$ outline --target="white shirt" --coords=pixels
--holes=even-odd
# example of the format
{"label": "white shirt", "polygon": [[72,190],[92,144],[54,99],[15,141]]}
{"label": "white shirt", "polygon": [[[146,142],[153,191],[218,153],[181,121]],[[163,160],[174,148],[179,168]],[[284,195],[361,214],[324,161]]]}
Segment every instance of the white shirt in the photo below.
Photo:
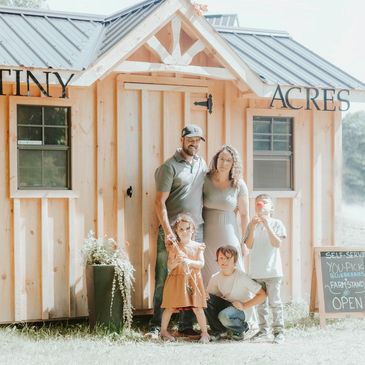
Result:
{"label": "white shirt", "polygon": [[[277,277],[282,277],[283,275],[281,258],[280,253],[280,248],[274,247],[272,245],[267,231],[263,224],[258,224],[255,229],[253,243],[249,256],[249,275],[255,279],[261,279]],[[279,238],[286,238],[286,231],[284,225],[279,219],[269,218],[268,222],[273,231]],[[248,236],[251,228],[251,222],[247,228],[244,241],[246,242]]]}
{"label": "white shirt", "polygon": [[207,293],[213,294],[225,299],[230,302],[237,301],[241,302],[250,298],[249,293],[255,294],[261,289],[261,285],[256,282],[250,278],[247,274],[243,272],[236,268],[235,270],[231,275],[225,276],[222,272],[218,272],[212,275],[211,279],[209,281],[207,289]]}

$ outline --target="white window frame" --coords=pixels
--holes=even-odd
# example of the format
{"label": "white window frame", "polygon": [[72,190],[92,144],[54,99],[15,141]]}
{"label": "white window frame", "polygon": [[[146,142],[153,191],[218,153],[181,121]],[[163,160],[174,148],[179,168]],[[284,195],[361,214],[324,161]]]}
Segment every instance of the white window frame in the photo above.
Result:
{"label": "white window frame", "polygon": [[[245,168],[245,172],[247,180],[246,182],[250,193],[250,197],[254,198],[258,195],[264,193],[269,194],[275,198],[293,198],[297,196],[296,188],[298,185],[295,170],[297,165],[298,147],[296,142],[297,136],[297,125],[299,121],[299,112],[291,110],[264,109],[256,108],[248,108],[246,111],[246,148],[247,162]],[[292,135],[293,146],[292,157],[293,171],[291,172],[293,177],[293,190],[266,190],[262,191],[258,190],[254,190],[253,181],[253,158],[254,154],[253,147],[253,121],[254,117],[279,117],[292,118],[293,120],[292,130],[293,136]]]}
{"label": "white window frame", "polygon": [[[77,152],[75,140],[75,129],[72,124],[76,119],[74,103],[68,99],[62,99],[39,97],[25,97],[9,96],[9,155],[10,189],[10,198],[77,198],[79,195],[75,189],[75,184],[76,184],[74,171],[77,171]],[[18,171],[17,132],[17,113],[18,105],[26,105],[64,107],[69,107],[71,115],[70,137],[71,141],[71,189],[43,189],[27,190],[18,189]]]}

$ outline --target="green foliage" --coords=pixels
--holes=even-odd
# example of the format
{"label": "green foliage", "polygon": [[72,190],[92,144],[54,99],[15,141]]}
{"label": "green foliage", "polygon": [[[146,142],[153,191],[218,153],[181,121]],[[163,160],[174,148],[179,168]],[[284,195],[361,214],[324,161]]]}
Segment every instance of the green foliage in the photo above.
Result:
{"label": "green foliage", "polygon": [[0,6],[18,7],[29,8],[41,8],[45,6],[46,2],[46,0],[0,0]]}
{"label": "green foliage", "polygon": [[365,111],[359,111],[359,112],[347,114],[343,121],[343,185],[344,199],[349,202],[361,202],[365,201]]}

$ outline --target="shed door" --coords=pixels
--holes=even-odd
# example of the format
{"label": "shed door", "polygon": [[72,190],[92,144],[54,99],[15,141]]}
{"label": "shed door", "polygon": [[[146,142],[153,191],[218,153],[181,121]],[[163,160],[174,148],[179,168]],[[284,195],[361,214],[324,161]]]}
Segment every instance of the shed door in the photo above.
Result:
{"label": "shed door", "polygon": [[[202,101],[206,100],[208,93],[207,87],[194,86],[146,84],[120,81],[118,85],[118,186],[119,192],[118,197],[118,214],[123,222],[120,237],[129,242],[129,251],[131,260],[136,270],[135,279],[134,305],[136,309],[148,309],[153,307],[154,272],[156,253],[156,242],[158,222],[154,209],[155,188],[154,177],[155,169],[174,153],[176,148],[180,146],[180,132],[185,124],[192,123],[199,125],[206,134],[208,114],[206,106],[194,106],[194,101]],[[207,155],[207,146],[203,143],[199,154],[206,159]]]}

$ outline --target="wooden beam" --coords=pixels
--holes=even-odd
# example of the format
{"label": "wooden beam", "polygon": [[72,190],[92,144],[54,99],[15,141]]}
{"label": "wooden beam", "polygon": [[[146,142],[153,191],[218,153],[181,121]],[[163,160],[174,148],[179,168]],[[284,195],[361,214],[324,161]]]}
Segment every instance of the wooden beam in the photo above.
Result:
{"label": "wooden beam", "polygon": [[194,87],[175,85],[163,85],[149,84],[129,83],[125,83],[124,86],[126,90],[143,90],[160,91],[181,92],[188,92],[205,93],[208,91],[207,88],[203,87],[198,87],[192,86]]}
{"label": "wooden beam", "polygon": [[171,56],[164,46],[161,43],[155,36],[152,36],[146,43],[146,44],[151,51],[159,56],[161,60],[164,64],[172,64],[176,63],[175,59]]}
{"label": "wooden beam", "polygon": [[181,58],[178,63],[184,65],[189,65],[192,61],[193,58],[199,53],[205,49],[205,45],[201,40],[197,40],[184,54]]}
{"label": "wooden beam", "polygon": [[173,60],[176,61],[173,63],[180,63],[178,62],[181,58],[180,38],[181,32],[181,21],[180,17],[176,17],[172,19],[171,24],[173,38],[172,36],[172,42],[173,46],[172,47],[172,51],[171,55]]}
{"label": "wooden beam", "polygon": [[169,65],[158,63],[141,62],[133,61],[124,61],[113,69],[114,72],[123,73],[152,72],[185,74],[205,77],[214,79],[223,80],[235,80],[236,78],[230,71],[224,68],[216,67],[211,67],[179,65]]}

